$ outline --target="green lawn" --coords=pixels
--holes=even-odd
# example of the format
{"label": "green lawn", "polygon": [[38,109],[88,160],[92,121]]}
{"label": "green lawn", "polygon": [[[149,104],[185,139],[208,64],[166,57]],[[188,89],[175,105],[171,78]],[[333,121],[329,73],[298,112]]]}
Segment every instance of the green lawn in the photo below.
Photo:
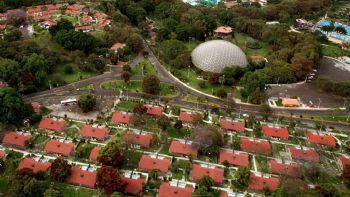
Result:
{"label": "green lawn", "polygon": [[[77,81],[81,79],[89,78],[98,74],[96,73],[86,72],[79,69],[77,65],[69,62],[67,63],[65,63],[57,65],[57,68],[55,72],[54,70],[54,73],[49,75],[49,78],[53,77],[55,78],[59,78],[66,82],[67,83],[71,83]],[[64,72],[64,69],[66,65],[70,65],[73,69],[73,70],[72,74],[68,74]]]}
{"label": "green lawn", "polygon": [[81,88],[78,89],[80,90],[86,90],[87,91],[94,90],[93,84],[89,84],[89,85],[81,87]]}
{"label": "green lawn", "polygon": [[[194,95],[187,94],[183,100],[188,102],[199,103],[201,103],[198,101],[198,97],[192,96]],[[203,99],[202,103],[208,105],[219,107],[217,104],[210,102],[204,99]]]}
{"label": "green lawn", "polygon": [[240,33],[235,33],[233,38],[232,41],[232,42],[238,46],[244,51],[246,55],[250,56],[251,55],[261,55],[266,57],[271,51],[271,50],[268,45],[269,44],[256,40],[261,46],[261,48],[259,49],[251,49],[246,47],[247,35]]}
{"label": "green lawn", "polygon": [[147,59],[141,62],[132,69],[132,74],[135,75],[144,75],[151,74],[156,75],[158,74],[157,71],[152,64],[149,59]]}
{"label": "green lawn", "polygon": [[88,197],[101,196],[99,197],[106,196],[102,193],[98,192],[98,190],[94,189],[90,189],[82,187],[78,187],[70,185],[63,183],[56,182],[52,182],[53,186],[58,188],[60,190],[64,197]]}
{"label": "green lawn", "polygon": [[123,101],[119,102],[116,106],[116,110],[121,111],[132,111],[134,107],[137,103],[129,101]]}
{"label": "green lawn", "polygon": [[[110,81],[102,83],[101,86],[102,89],[106,89],[123,90],[127,90],[131,92],[142,92],[142,81],[130,81],[127,83],[123,82],[125,81],[118,80],[114,80],[116,81]],[[163,83],[161,83],[161,89],[160,96],[172,97],[177,95],[178,93],[177,88],[176,90],[173,86]]]}
{"label": "green lawn", "polygon": [[88,159],[90,154],[90,153],[95,146],[94,144],[86,143],[80,143],[76,149],[75,152],[74,158],[77,159]]}
{"label": "green lawn", "polygon": [[167,132],[168,132],[168,136],[172,138],[183,138],[191,133],[191,131],[189,129],[185,128],[181,128],[180,131],[171,126],[172,127],[168,127]]}
{"label": "green lawn", "polygon": [[34,37],[33,36],[33,40],[39,47],[43,48],[47,48],[52,51],[60,53],[65,52],[67,52],[64,48],[57,43],[52,41],[51,38],[51,36],[47,30],[45,30],[41,32]]}
{"label": "green lawn", "polygon": [[350,56],[350,52],[342,49],[341,48],[340,46],[335,44],[329,43],[330,44],[326,43],[328,44],[322,44],[321,47],[321,51],[324,56],[328,56],[336,58],[342,56]]}

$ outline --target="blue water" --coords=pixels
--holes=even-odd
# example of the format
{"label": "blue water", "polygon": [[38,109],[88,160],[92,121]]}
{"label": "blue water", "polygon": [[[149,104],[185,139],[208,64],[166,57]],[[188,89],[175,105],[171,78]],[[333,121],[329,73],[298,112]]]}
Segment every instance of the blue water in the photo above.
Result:
{"label": "blue water", "polygon": [[[350,39],[349,34],[350,36],[350,27],[345,25],[342,26],[345,28],[345,29],[347,33],[346,34],[348,35],[345,35],[334,32],[331,33],[330,36],[344,41],[349,41]],[[320,23],[320,27],[326,26],[330,24],[330,21],[325,20]],[[341,25],[337,23],[334,23],[335,28],[336,27]],[[324,34],[327,35],[327,33],[323,31],[320,31]]]}

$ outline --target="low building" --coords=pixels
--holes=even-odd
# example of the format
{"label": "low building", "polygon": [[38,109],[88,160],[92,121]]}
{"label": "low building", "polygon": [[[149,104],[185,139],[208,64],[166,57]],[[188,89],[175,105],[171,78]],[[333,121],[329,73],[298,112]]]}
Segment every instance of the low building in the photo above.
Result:
{"label": "low building", "polygon": [[225,150],[221,149],[223,150],[220,150],[219,159],[219,163],[223,164],[224,161],[227,161],[230,165],[234,166],[243,167],[248,167],[249,165],[249,155],[246,153],[235,151]]}
{"label": "low building", "polygon": [[5,134],[3,139],[2,142],[4,145],[11,146],[16,148],[25,149],[26,142],[30,140],[32,136],[28,133],[21,133],[12,131]]}
{"label": "low building", "polygon": [[195,120],[195,116],[200,115],[200,114],[192,112],[185,111],[181,111],[179,115],[179,118],[178,119],[184,123],[188,123],[190,124],[194,122]]}
{"label": "low building", "polygon": [[180,140],[173,140],[169,148],[169,152],[172,154],[184,156],[187,156],[192,155],[193,157],[197,157],[198,153],[199,147],[194,144],[190,141]]}
{"label": "low building", "polygon": [[147,109],[146,114],[151,115],[159,116],[162,115],[162,114],[164,110],[165,109],[161,106],[149,105],[144,105]]}
{"label": "low building", "polygon": [[92,161],[97,161],[97,158],[99,153],[101,149],[99,146],[95,146],[90,153],[89,159]]}
{"label": "low building", "polygon": [[308,148],[304,147],[298,147],[294,146],[296,147],[291,147],[289,148],[289,152],[291,156],[291,158],[297,160],[301,160],[306,161],[319,163],[320,161],[320,155],[313,149]]}
{"label": "low building", "polygon": [[172,181],[174,182],[162,182],[159,189],[158,196],[159,197],[191,197],[194,190],[193,187],[186,186],[186,183],[181,183],[177,181]]}
{"label": "low building", "polygon": [[80,135],[84,138],[96,139],[101,141],[105,140],[106,136],[109,131],[109,129],[105,127],[97,127],[90,125],[84,125],[81,129],[80,131]]}
{"label": "low building", "polygon": [[336,141],[334,137],[330,135],[324,134],[323,133],[309,132],[307,136],[307,138],[308,142],[314,144],[327,146],[335,148],[336,146]]}
{"label": "low building", "polygon": [[141,170],[148,171],[155,170],[159,170],[162,175],[164,175],[169,171],[171,164],[171,160],[167,158],[161,156],[155,155],[142,155],[142,156],[138,164],[138,168]]}
{"label": "low building", "polygon": [[66,142],[53,139],[46,143],[46,144],[44,149],[46,153],[51,154],[55,154],[68,157],[69,156],[70,156],[73,151],[75,146],[74,143]]}
{"label": "low building", "polygon": [[90,170],[90,168],[86,167],[85,168],[87,169],[83,169],[76,166],[75,166],[71,168],[71,172],[68,178],[67,179],[67,183],[80,186],[91,188],[95,188],[97,177],[97,171],[95,170]]}
{"label": "low building", "polygon": [[80,31],[86,33],[93,31],[93,27],[89,25],[83,25],[81,26],[76,26],[75,29],[76,31]]}
{"label": "low building", "polygon": [[122,179],[122,183],[125,184],[126,184],[124,191],[127,194],[133,194],[131,195],[139,196],[142,192],[143,187],[144,183],[145,180],[138,175],[139,174],[135,174],[132,172],[125,172],[123,175]]}
{"label": "low building", "polygon": [[221,27],[216,27],[218,28],[214,30],[214,34],[219,37],[227,39],[232,38],[232,31],[233,33],[232,27],[226,26],[219,26]]}
{"label": "low building", "polygon": [[132,131],[128,131],[124,136],[124,141],[125,143],[130,145],[133,148],[140,149],[141,147],[144,148],[149,148],[151,144],[152,139],[152,135],[149,133],[144,132],[140,131],[138,132]]}
{"label": "low building", "polygon": [[220,126],[221,128],[226,130],[235,132],[242,133],[245,131],[245,126],[244,122],[237,121],[231,120],[233,119],[221,118],[220,121]]}
{"label": "low building", "polygon": [[241,193],[231,192],[222,191],[221,190],[220,195],[219,197],[245,197],[245,194]]}
{"label": "low building", "polygon": [[272,192],[275,191],[278,187],[280,183],[279,179],[271,176],[269,175],[264,175],[256,173],[251,173],[249,180],[248,189],[258,191],[262,191],[267,187],[271,193]]}
{"label": "low building", "polygon": [[40,111],[40,107],[41,107],[40,103],[36,102],[32,102],[34,103],[31,103],[33,109],[35,113],[39,113]]}
{"label": "low building", "polygon": [[269,159],[268,163],[272,173],[280,175],[283,175],[296,178],[301,178],[302,174],[301,175],[301,170],[299,164],[290,162],[288,161],[270,160]]}
{"label": "low building", "polygon": [[206,164],[194,164],[193,163],[192,168],[191,176],[193,180],[197,181],[203,177],[204,176],[208,176],[212,178],[215,183],[219,184],[223,184],[224,178],[224,169]]}
{"label": "low building", "polygon": [[5,159],[6,156],[6,152],[5,151],[0,149],[0,159]]}
{"label": "low building", "polygon": [[342,171],[343,171],[345,166],[349,166],[350,164],[350,156],[348,155],[342,155],[338,157],[337,161]]}
{"label": "low building", "polygon": [[114,114],[113,112],[112,118],[112,122],[119,124],[126,124],[128,125],[132,123],[132,113],[124,112],[115,112]]}
{"label": "low building", "polygon": [[272,127],[268,125],[264,125],[262,126],[263,136],[265,137],[269,137],[281,139],[286,140],[290,139],[289,138],[289,136],[288,129],[283,127]]}
{"label": "low building", "polygon": [[298,99],[284,98],[282,100],[282,105],[285,107],[300,107],[300,103]]}
{"label": "low building", "polygon": [[270,155],[272,154],[272,150],[271,145],[268,141],[264,140],[256,140],[248,138],[241,138],[240,143],[241,141],[241,146],[240,144],[241,149],[245,151],[259,154]]}
{"label": "low building", "polygon": [[114,51],[114,53],[117,53],[119,49],[121,49],[125,47],[126,45],[123,43],[116,42],[116,44],[115,42],[111,48],[111,51]]}
{"label": "low building", "polygon": [[39,128],[42,129],[48,130],[56,132],[62,132],[64,130],[65,126],[65,122],[63,121],[64,120],[60,121],[50,118],[43,118],[39,124]]}
{"label": "low building", "polygon": [[20,162],[17,168],[17,170],[27,169],[31,169],[34,173],[36,173],[40,171],[45,172],[47,172],[51,166],[51,164],[52,163],[48,162],[48,159],[42,158],[35,158],[35,159],[28,157],[27,157],[20,161]]}

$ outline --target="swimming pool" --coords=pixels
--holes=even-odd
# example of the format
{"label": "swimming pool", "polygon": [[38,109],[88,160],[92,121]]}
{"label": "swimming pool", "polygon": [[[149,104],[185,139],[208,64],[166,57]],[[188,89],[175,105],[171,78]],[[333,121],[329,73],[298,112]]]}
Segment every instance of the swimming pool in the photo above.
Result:
{"label": "swimming pool", "polygon": [[[345,41],[349,41],[350,39],[349,34],[350,36],[350,27],[346,25],[345,25],[341,25],[345,28],[345,29],[347,33],[346,33],[347,35],[340,34],[335,32],[330,33],[329,35],[332,37]],[[330,25],[330,21],[325,20],[321,22],[320,22],[319,26],[321,27],[325,26]],[[336,23],[334,23],[334,25],[335,27],[340,26],[342,26],[340,25],[342,24]],[[326,35],[327,35],[327,32],[325,32],[321,30],[322,33]]]}
{"label": "swimming pool", "polygon": [[183,2],[187,3],[194,6],[208,6],[208,7],[217,5],[221,0],[183,0]]}

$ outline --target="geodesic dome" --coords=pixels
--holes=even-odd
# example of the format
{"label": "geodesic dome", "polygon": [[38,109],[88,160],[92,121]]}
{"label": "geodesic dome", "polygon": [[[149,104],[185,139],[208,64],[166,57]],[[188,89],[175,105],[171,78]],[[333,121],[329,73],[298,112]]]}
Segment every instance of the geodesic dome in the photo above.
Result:
{"label": "geodesic dome", "polygon": [[248,63],[246,56],[242,50],[237,46],[227,41],[221,40],[211,40],[213,41],[208,41],[201,44],[194,49],[191,54],[193,64],[197,67],[204,71],[216,73],[221,73],[224,68],[234,65],[245,67]]}

